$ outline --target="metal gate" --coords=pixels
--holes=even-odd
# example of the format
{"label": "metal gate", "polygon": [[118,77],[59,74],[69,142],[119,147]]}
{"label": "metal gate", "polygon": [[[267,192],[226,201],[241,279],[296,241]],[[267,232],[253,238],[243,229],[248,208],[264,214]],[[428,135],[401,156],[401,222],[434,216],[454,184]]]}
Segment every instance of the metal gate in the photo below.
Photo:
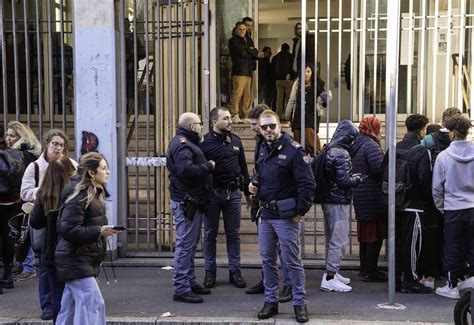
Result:
{"label": "metal gate", "polygon": [[1,119],[5,128],[9,120],[16,120],[31,126],[37,136],[41,139],[45,129],[54,128],[61,128],[66,131],[70,137],[74,135],[73,101],[74,103],[72,29],[72,2],[65,0],[26,0],[16,1],[0,0],[0,111]]}
{"label": "metal gate", "polygon": [[165,157],[169,141],[174,135],[178,117],[182,112],[191,111],[203,115],[203,120],[206,125],[209,109],[209,10],[207,1],[145,1],[121,0],[120,5],[120,35],[122,59],[122,113],[125,119],[127,133],[122,135],[122,152],[126,153],[127,204],[123,205],[127,210],[126,217],[127,233],[123,251],[125,256],[154,255],[166,256],[173,253],[175,238],[173,220],[170,214],[169,205],[168,180],[165,165]]}

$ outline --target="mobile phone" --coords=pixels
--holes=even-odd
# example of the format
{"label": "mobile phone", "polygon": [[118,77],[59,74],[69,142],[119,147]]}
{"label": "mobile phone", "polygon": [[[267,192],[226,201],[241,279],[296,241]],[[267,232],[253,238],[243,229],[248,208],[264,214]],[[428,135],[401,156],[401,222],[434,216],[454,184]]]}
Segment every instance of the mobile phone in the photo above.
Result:
{"label": "mobile phone", "polygon": [[127,230],[126,229],[126,227],[122,226],[113,226],[112,229],[119,231]]}

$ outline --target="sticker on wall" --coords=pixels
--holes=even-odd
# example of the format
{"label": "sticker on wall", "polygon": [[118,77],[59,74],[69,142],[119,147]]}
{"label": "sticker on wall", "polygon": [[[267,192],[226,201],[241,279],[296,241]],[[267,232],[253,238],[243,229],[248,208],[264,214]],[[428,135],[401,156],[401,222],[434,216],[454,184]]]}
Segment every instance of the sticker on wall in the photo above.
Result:
{"label": "sticker on wall", "polygon": [[97,149],[99,144],[99,140],[97,136],[94,133],[86,131],[82,131],[82,138],[81,155],[85,154],[89,152],[97,152]]}

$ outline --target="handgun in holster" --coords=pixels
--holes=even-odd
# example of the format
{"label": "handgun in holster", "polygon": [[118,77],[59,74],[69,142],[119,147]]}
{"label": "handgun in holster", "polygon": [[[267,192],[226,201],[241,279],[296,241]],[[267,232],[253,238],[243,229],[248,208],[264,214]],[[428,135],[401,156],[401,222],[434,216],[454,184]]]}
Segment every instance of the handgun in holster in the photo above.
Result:
{"label": "handgun in holster", "polygon": [[186,219],[193,219],[194,216],[198,209],[200,210],[198,211],[205,212],[207,209],[207,205],[205,201],[196,197],[186,194],[186,195],[181,203],[183,212]]}
{"label": "handgun in holster", "polygon": [[258,222],[260,207],[259,200],[257,196],[256,195],[252,195],[251,200],[252,198],[252,205],[250,213],[251,213],[251,221],[254,222]]}

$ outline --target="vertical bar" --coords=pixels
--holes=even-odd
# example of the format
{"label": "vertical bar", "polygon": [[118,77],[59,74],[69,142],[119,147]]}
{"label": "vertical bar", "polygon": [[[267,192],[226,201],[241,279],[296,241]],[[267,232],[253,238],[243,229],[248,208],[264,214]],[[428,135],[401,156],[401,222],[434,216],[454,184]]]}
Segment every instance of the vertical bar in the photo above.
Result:
{"label": "vertical bar", "polygon": [[168,107],[169,115],[172,116],[173,102],[173,90],[172,86],[173,74],[172,68],[173,64],[172,55],[172,1],[170,0],[168,2],[168,59],[168,100],[169,104]]}
{"label": "vertical bar", "polygon": [[367,0],[362,0],[362,28],[360,46],[359,45],[360,50],[360,54],[359,77],[359,120],[362,120],[364,118],[365,104],[366,97],[365,88],[365,77],[366,55],[366,41],[367,19]]}
{"label": "vertical bar", "polygon": [[53,64],[53,60],[52,39],[52,29],[51,8],[51,4],[49,0],[47,2],[47,10],[48,16],[47,20],[48,24],[48,35],[47,33],[48,41],[48,50],[49,54],[48,59],[49,71],[48,69],[49,75],[49,82],[50,88],[49,86],[50,102],[50,124],[51,128],[54,128],[54,114],[55,100],[53,91],[54,87]]}
{"label": "vertical bar", "polygon": [[191,61],[192,63],[190,67],[191,85],[191,94],[192,102],[191,100],[192,108],[192,112],[198,113],[195,84],[196,80],[195,70],[196,54],[196,38],[195,31],[196,27],[195,20],[196,20],[195,13],[195,0],[192,0],[192,34],[191,45],[192,49],[191,54]]}
{"label": "vertical bar", "polygon": [[[447,37],[447,43],[445,69],[445,94],[444,105],[443,110],[449,106],[450,88],[450,63],[452,59],[450,53],[451,55],[452,37],[451,35],[452,29],[451,27],[453,22],[452,17],[452,1],[448,1],[448,16],[446,29]],[[462,73],[461,66],[462,63],[458,61],[458,73]],[[454,102],[454,95],[453,100]]]}
{"label": "vertical bar", "polygon": [[[316,75],[315,78],[316,82],[314,84],[314,103],[317,103],[317,87],[318,83],[317,81],[318,69],[317,71],[319,36],[318,38],[319,30],[319,0],[316,0],[315,3],[315,37],[314,35],[315,43],[314,41],[315,46],[314,53],[315,71]],[[317,206],[315,203],[313,206],[313,253],[317,253],[317,242],[318,240],[316,224],[317,222]],[[319,117],[314,113],[314,130],[316,131]],[[318,135],[315,131],[313,140],[316,145]]]}
{"label": "vertical bar", "polygon": [[[464,61],[463,55],[464,57],[465,35],[466,31],[465,27],[466,11],[466,0],[461,0],[460,16],[459,41],[458,55],[459,69],[457,84],[458,84],[457,99],[457,106],[462,112],[463,108],[463,93],[462,89],[463,85],[464,67]],[[453,100],[454,102],[454,97]]]}
{"label": "vertical bar", "polygon": [[[437,76],[437,59],[438,47],[438,43],[437,38],[438,40],[439,18],[439,9],[438,11],[439,5],[439,0],[435,0],[435,28],[433,34],[432,47],[433,45],[433,76]],[[431,115],[431,121],[435,121],[436,99],[436,94],[437,96],[436,88],[437,84],[436,83],[437,80],[434,78],[432,78],[432,92]]]}
{"label": "vertical bar", "polygon": [[[60,45],[60,51],[61,59],[60,57],[61,69],[61,94],[62,126],[65,131],[66,129],[66,108],[65,104],[66,100],[65,83],[65,65],[64,58],[65,54],[64,49],[64,15],[63,0],[59,0],[60,2]],[[58,96],[59,98],[59,93]]]}
{"label": "vertical bar", "polygon": [[373,83],[374,87],[373,92],[374,96],[373,111],[373,115],[375,118],[377,111],[377,85],[378,77],[377,79],[378,63],[378,44],[379,22],[379,2],[375,1],[375,17],[374,44],[374,57],[373,62],[374,66]]}
{"label": "vertical bar", "polygon": [[301,40],[300,52],[301,56],[300,73],[300,78],[299,82],[300,90],[300,100],[301,104],[300,111],[301,116],[300,123],[301,144],[304,149],[305,147],[305,104],[304,106],[305,100],[305,93],[304,89],[305,85],[305,77],[306,55],[306,32],[307,28],[306,19],[307,14],[306,13],[306,6],[307,2],[306,0],[302,0],[301,5],[301,23],[302,27]]}
{"label": "vertical bar", "polygon": [[[7,76],[6,52],[6,51],[2,51],[1,55],[2,73],[2,77],[3,83],[2,81],[3,103],[3,121],[5,132],[7,127],[8,121],[8,99]],[[6,49],[6,45],[4,29],[4,2],[0,0],[0,43],[2,49]]]}
{"label": "vertical bar", "polygon": [[[156,69],[155,82],[155,94],[156,98],[155,100],[156,106],[155,113],[155,117],[158,121],[158,128],[156,128],[157,135],[157,139],[162,141],[159,153],[162,154],[165,148],[162,143],[166,141],[163,136],[163,113],[162,100],[161,96],[162,92],[162,80],[161,76],[162,72],[161,65],[162,61],[161,36],[161,20],[160,5],[159,0],[156,0],[156,14],[157,23],[156,21],[157,29],[157,54],[154,60]],[[161,252],[162,248],[162,233],[164,208],[160,209],[157,222],[158,222],[158,251]],[[159,188],[158,197],[159,202],[161,202],[161,175],[160,175],[158,187]]]}
{"label": "vertical bar", "polygon": [[30,50],[29,34],[28,25],[28,10],[27,1],[25,0],[23,2],[23,13],[24,23],[25,45],[25,53],[26,83],[27,115],[27,124],[30,125],[31,123],[31,109],[32,105],[31,96],[31,89],[30,56],[31,55]]}
{"label": "vertical bar", "polygon": [[18,53],[18,41],[16,27],[16,2],[11,2],[12,10],[12,19],[13,33],[13,37],[14,61],[14,65],[15,99],[15,110],[16,120],[19,121],[20,119],[20,100],[19,87],[20,89],[19,80],[19,76]]}
{"label": "vertical bar", "polygon": [[[470,65],[470,72],[471,80],[473,80],[474,72],[474,38],[473,40],[474,29],[471,29],[470,32],[470,61],[469,59]],[[474,99],[474,85],[471,84],[470,91],[470,108],[469,106],[470,112],[470,116],[471,122],[474,122],[474,111],[473,107]],[[473,22],[473,17],[471,16],[470,20],[471,22],[471,27]],[[471,1],[471,10],[473,5]]]}
{"label": "vertical bar", "polygon": [[[133,1],[134,10],[134,14],[133,39],[133,63],[134,67],[132,72],[133,74],[133,78],[131,78],[133,81],[134,93],[133,108],[134,116],[133,122],[135,126],[135,156],[138,157],[139,147],[138,135],[139,131],[139,127],[138,120],[139,118],[137,108],[138,96],[137,73],[138,69],[137,46],[137,27],[138,23],[137,6],[137,0]],[[140,177],[139,179],[140,168],[137,166],[135,166],[135,241],[136,249],[140,248],[139,247],[139,230],[140,226],[139,209],[139,199]]]}
{"label": "vertical bar", "polygon": [[[150,125],[149,102],[149,94],[148,96],[150,79],[149,72],[149,33],[148,8],[149,4],[148,0],[146,0],[145,3],[145,77],[146,81],[145,92],[146,105],[145,109],[146,123],[146,156],[150,158]],[[151,171],[151,167],[147,165],[147,222],[146,220],[147,226],[146,236],[147,240],[147,251],[151,251],[150,239],[151,235],[150,224],[150,217],[151,193],[150,185]]]}
{"label": "vertical bar", "polygon": [[426,15],[427,1],[420,1],[422,21],[421,22],[421,34],[419,42],[419,53],[420,53],[418,61],[418,76],[419,80],[418,95],[418,113],[423,114],[427,114],[427,111],[425,107],[425,97],[426,93],[425,84],[425,77],[426,73],[425,64],[426,57],[425,53],[426,37]]}
{"label": "vertical bar", "polygon": [[339,16],[338,35],[338,87],[338,121],[340,121],[341,117],[341,75],[340,71],[342,64],[342,22],[343,18],[342,13],[342,0],[339,0],[339,11],[338,18]]}
{"label": "vertical bar", "polygon": [[[387,114],[387,140],[389,152],[395,153],[396,145],[396,136],[398,80],[399,56],[400,8],[400,4],[399,0],[395,0],[387,2],[387,37],[386,48],[387,57],[386,68],[386,98],[388,99]],[[389,303],[394,305],[395,295],[395,207],[395,154],[389,154],[389,204],[388,208],[389,216],[388,222],[389,226],[388,242],[389,282]]]}
{"label": "vertical bar", "polygon": [[413,4],[413,0],[409,0],[409,33],[408,56],[407,83],[407,114],[413,113],[412,112],[412,67],[413,63],[412,59],[413,48],[412,44],[413,40],[413,27],[414,19]]}
{"label": "vertical bar", "polygon": [[210,81],[210,60],[209,45],[210,47],[209,40],[210,40],[209,35],[210,31],[209,20],[209,0],[204,0],[204,25],[205,29],[204,34],[204,49],[205,47],[204,54],[204,110],[203,114],[204,118],[205,132],[209,132],[209,113],[210,95],[209,91]]}
{"label": "vertical bar", "polygon": [[355,102],[356,91],[354,91],[354,83],[355,79],[354,74],[354,61],[355,63],[354,54],[354,49],[355,41],[354,43],[355,33],[355,0],[351,0],[351,27],[350,44],[351,42],[350,49],[350,84],[350,89],[351,93],[350,100],[350,117],[353,121],[354,100]]}
{"label": "vertical bar", "polygon": [[[327,91],[329,91],[329,88],[331,84],[330,79],[331,81],[330,70],[330,51],[331,45],[330,47],[331,29],[331,18],[330,1],[327,1],[327,28],[326,51],[326,72],[327,78],[326,76],[327,84]],[[326,114],[326,143],[329,143],[329,119],[330,103],[328,100],[326,110],[328,114]]]}
{"label": "vertical bar", "polygon": [[38,86],[37,84],[38,90],[38,109],[39,131],[39,136],[42,140],[43,132],[43,89],[42,85],[43,79],[42,73],[43,73],[42,69],[41,40],[41,30],[40,19],[39,0],[35,0],[36,22],[36,27],[37,49],[37,60]]}
{"label": "vertical bar", "polygon": [[181,103],[183,108],[183,112],[188,110],[186,106],[186,88],[187,83],[186,72],[186,42],[185,31],[186,33],[184,22],[184,7],[185,5],[182,1],[180,5],[181,6],[180,17],[180,23],[181,51],[181,73],[182,87],[180,87],[180,88],[182,92],[182,96]]}

